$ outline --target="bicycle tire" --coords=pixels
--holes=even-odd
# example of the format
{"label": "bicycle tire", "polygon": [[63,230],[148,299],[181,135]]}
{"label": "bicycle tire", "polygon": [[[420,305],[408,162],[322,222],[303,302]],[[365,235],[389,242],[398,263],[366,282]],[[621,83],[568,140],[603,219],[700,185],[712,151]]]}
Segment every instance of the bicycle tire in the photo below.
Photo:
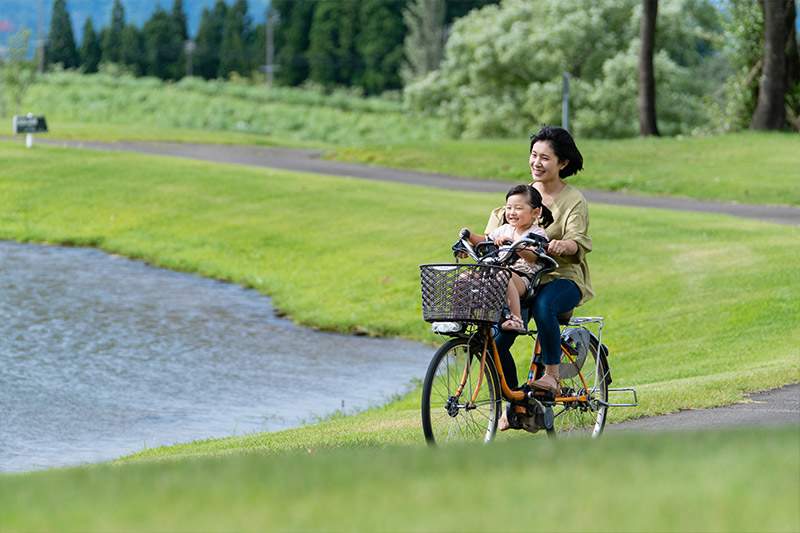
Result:
{"label": "bicycle tire", "polygon": [[597,338],[592,334],[589,349],[592,356],[592,365],[585,364],[580,374],[576,377],[562,380],[562,396],[585,394],[584,381],[591,392],[591,402],[568,402],[558,403],[554,409],[554,427],[548,431],[548,435],[557,437],[574,436],[588,436],[595,439],[600,436],[604,429],[607,417],[608,407],[599,402],[608,403],[608,387],[610,380],[610,375],[607,357],[607,348],[603,345],[601,349]]}
{"label": "bicycle tire", "polygon": [[[487,357],[484,374],[474,406],[468,407],[479,381],[481,349],[467,338],[456,338],[448,341],[437,350],[430,363],[423,383],[421,409],[423,431],[427,442],[431,446],[443,444],[471,442],[490,442],[496,434],[502,403],[498,374],[491,356]],[[464,386],[460,396],[455,398],[463,378]]]}

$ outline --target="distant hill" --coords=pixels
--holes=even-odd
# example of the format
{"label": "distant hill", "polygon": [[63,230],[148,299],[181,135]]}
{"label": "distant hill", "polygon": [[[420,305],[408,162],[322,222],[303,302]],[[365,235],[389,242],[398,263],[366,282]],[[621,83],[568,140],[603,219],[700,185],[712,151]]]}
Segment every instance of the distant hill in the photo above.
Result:
{"label": "distant hill", "polygon": [[[35,38],[37,34],[40,1],[43,6],[43,31],[46,36],[49,30],[52,7],[54,0],[0,0],[0,44],[6,44],[9,37],[24,27],[31,29]],[[86,18],[90,15],[96,32],[110,23],[113,0],[67,0],[67,6],[72,22],[75,39],[80,44]],[[167,12],[172,10],[173,0],[121,0],[125,13],[126,23],[133,22],[139,29],[148,20],[158,4]],[[190,37],[196,34],[204,7],[212,8],[217,0],[183,0],[183,10],[187,16],[187,23]],[[248,13],[254,25],[263,23],[269,0],[248,0]],[[225,0],[229,6],[235,0]]]}

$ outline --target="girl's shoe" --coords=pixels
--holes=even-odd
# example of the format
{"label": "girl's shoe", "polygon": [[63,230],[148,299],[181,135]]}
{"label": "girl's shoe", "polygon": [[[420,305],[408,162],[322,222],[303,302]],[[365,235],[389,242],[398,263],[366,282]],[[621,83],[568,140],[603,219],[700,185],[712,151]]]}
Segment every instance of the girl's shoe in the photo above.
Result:
{"label": "girl's shoe", "polygon": [[525,331],[525,327],[523,322],[521,318],[513,314],[508,314],[505,321],[501,324],[500,329],[506,331]]}

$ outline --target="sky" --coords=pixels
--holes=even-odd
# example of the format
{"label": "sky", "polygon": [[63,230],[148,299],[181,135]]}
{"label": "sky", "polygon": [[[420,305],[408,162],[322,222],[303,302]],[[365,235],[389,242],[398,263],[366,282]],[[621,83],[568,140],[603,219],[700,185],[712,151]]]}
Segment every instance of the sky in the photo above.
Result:
{"label": "sky", "polygon": [[[32,30],[35,39],[37,34],[39,17],[39,6],[42,5],[44,34],[48,33],[54,0],[0,0],[0,43],[5,44],[9,37],[24,27]],[[66,0],[76,42],[80,44],[86,17],[91,16],[95,31],[99,32],[100,28],[109,24],[114,0]],[[159,4],[167,12],[172,10],[173,0],[121,0],[125,13],[126,23],[131,23],[141,28]],[[187,16],[187,23],[190,36],[196,35],[203,7],[211,9],[217,0],[183,0],[183,9]],[[248,0],[248,13],[254,25],[264,21],[269,0]],[[235,0],[224,0],[229,6]]]}

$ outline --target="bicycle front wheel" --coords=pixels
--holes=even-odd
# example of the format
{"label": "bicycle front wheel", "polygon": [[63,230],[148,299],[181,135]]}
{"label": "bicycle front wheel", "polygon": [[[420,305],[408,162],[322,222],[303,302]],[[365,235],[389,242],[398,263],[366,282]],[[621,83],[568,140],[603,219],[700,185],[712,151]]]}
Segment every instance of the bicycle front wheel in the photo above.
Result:
{"label": "bicycle front wheel", "polygon": [[488,355],[482,377],[480,372],[481,364],[481,350],[465,338],[457,338],[449,341],[437,350],[430,364],[423,384],[422,397],[422,425],[426,440],[431,445],[459,442],[487,442],[493,439],[496,433],[502,401],[499,386],[499,378],[492,359]]}

